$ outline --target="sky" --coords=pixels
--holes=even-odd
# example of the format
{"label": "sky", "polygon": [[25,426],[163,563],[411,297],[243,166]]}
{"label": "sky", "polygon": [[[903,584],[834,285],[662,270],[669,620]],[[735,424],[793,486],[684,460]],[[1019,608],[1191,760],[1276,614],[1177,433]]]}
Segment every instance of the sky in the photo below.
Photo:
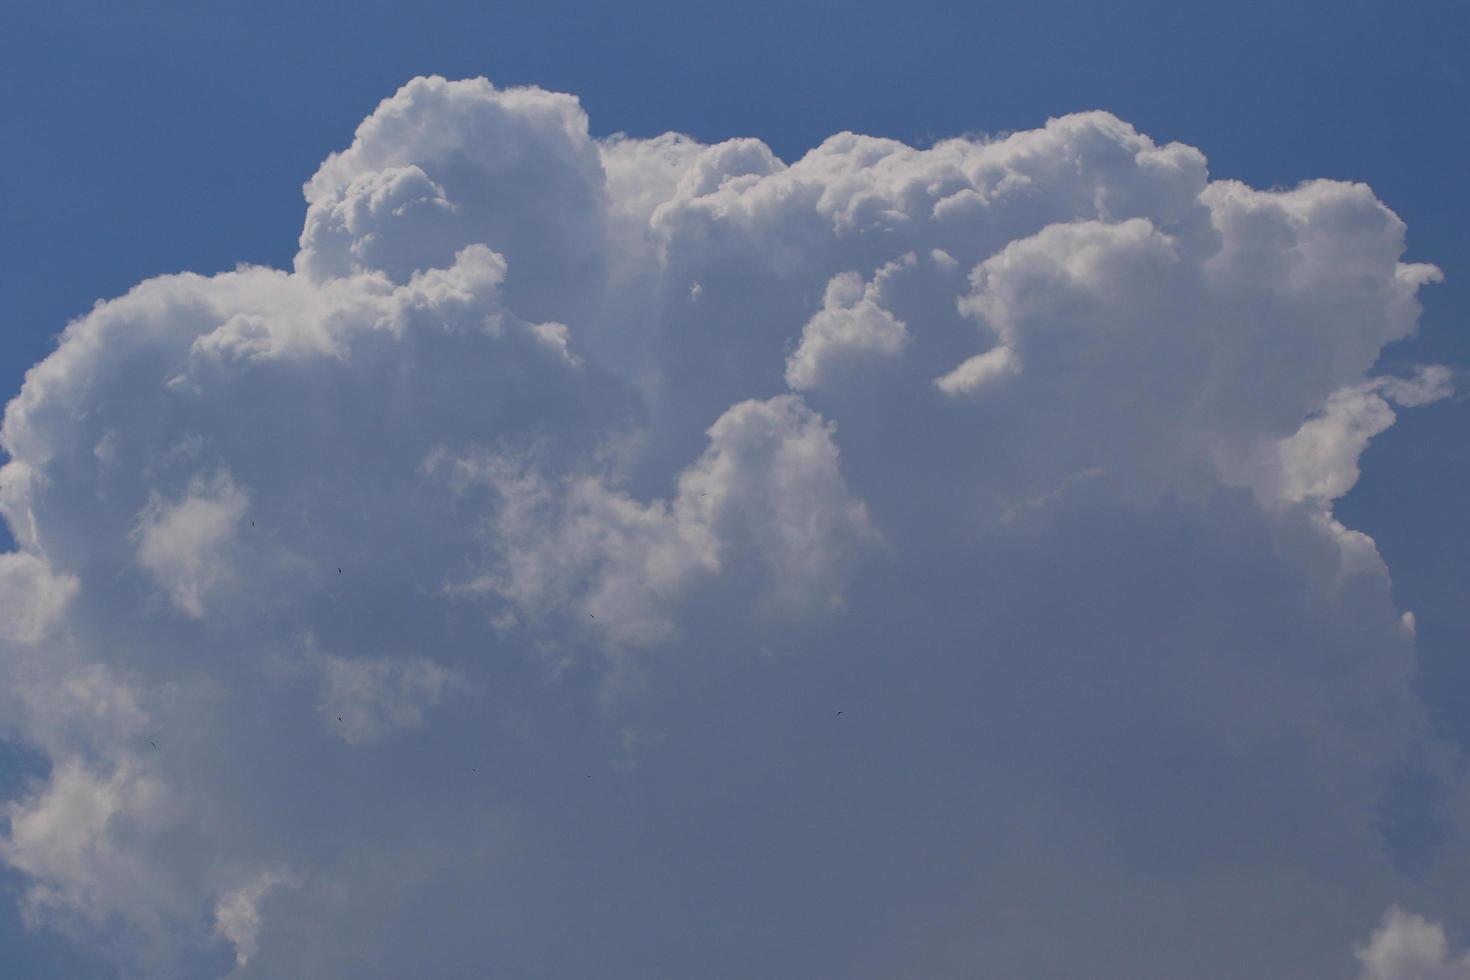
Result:
{"label": "sky", "polygon": [[1461,3],[1114,4],[111,4],[60,2],[1,12],[0,383],[6,391],[0,505],[10,537],[0,558],[0,952],[7,976],[655,976],[1470,978],[1466,752],[1470,745],[1470,525],[1465,516],[1470,241],[1463,232],[1470,11]]}

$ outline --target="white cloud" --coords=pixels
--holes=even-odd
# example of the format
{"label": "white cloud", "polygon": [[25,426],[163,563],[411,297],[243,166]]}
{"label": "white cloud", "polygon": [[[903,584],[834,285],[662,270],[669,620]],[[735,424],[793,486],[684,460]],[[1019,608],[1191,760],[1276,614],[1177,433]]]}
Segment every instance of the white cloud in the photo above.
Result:
{"label": "white cloud", "polygon": [[719,569],[718,544],[699,517],[659,499],[646,506],[590,476],[574,476],[559,485],[510,458],[490,456],[455,460],[458,477],[485,483],[498,495],[500,505],[485,536],[492,545],[491,567],[450,591],[492,592],[514,603],[535,620],[569,609],[579,619],[592,620],[618,643],[653,643],[671,634],[670,607],[694,576]]}
{"label": "white cloud", "polygon": [[1020,373],[1020,364],[1011,348],[1003,345],[969,358],[952,371],[936,379],[935,385],[947,395],[965,394],[981,389],[992,382],[1009,374]]}
{"label": "white cloud", "polygon": [[1363,967],[1359,980],[1465,980],[1470,977],[1470,953],[1455,953],[1450,950],[1443,927],[1422,917],[1393,907],[1386,913],[1380,926],[1373,934],[1369,943],[1356,954]]}
{"label": "white cloud", "polygon": [[[5,411],[0,505],[20,550],[0,558],[0,707],[36,767],[12,800],[0,853],[23,882],[33,923],[66,928],[80,949],[132,935],[122,958],[144,973],[198,975],[232,949],[240,975],[384,976],[425,974],[710,975],[709,949],[738,950],[731,974],[1319,977],[1340,969],[1360,926],[1413,887],[1392,869],[1374,815],[1395,771],[1417,758],[1448,759],[1413,688],[1413,631],[1372,540],[1334,515],[1368,444],[1398,413],[1448,394],[1448,371],[1373,377],[1381,350],[1412,332],[1433,267],[1402,263],[1405,227],[1365,186],[1321,181],[1273,192],[1210,179],[1199,150],[1153,141],[1106,112],[1075,114],[1000,140],[946,139],[925,150],[844,132],[788,165],[757,140],[595,138],[572,96],[433,78],[415,80],[381,105],[311,181],[295,268],[153,278],[74,322]],[[1425,921],[1392,916],[1361,955],[1386,980],[1411,951],[1449,977],[1455,956]],[[1470,907],[1424,888],[1425,909],[1447,922],[1470,922]],[[1470,855],[1457,841],[1435,858],[1452,878]],[[1458,802],[1464,790],[1448,761],[1433,770]]]}
{"label": "white cloud", "polygon": [[820,384],[823,373],[831,370],[832,363],[846,355],[861,353],[891,356],[897,354],[908,340],[906,326],[881,306],[882,281],[917,263],[910,254],[879,269],[872,283],[865,286],[857,272],[847,272],[834,277],[827,285],[823,309],[804,325],[800,344],[787,361],[786,380],[794,390],[802,390]]}
{"label": "white cloud", "polygon": [[413,164],[357,175],[340,193],[312,209],[302,235],[303,267],[321,276],[331,270],[340,275],[381,269],[394,281],[404,282],[416,271],[447,265],[453,253],[443,254],[444,240],[443,227],[453,220],[457,207],[446,198],[444,189]]}
{"label": "white cloud", "polygon": [[226,471],[207,477],[195,477],[183,499],[168,503],[155,495],[139,518],[135,533],[138,544],[137,558],[180,611],[196,619],[203,617],[206,597],[228,582],[231,576],[230,550],[239,522],[249,507],[248,493],[235,485]]}
{"label": "white cloud", "polygon": [[14,552],[0,555],[0,639],[18,644],[33,644],[42,639],[59,618],[78,585],[75,576],[54,574],[44,560],[25,552]]}
{"label": "white cloud", "polygon": [[772,580],[765,590],[768,602],[781,606],[809,603],[833,607],[840,599],[841,585],[857,549],[876,540],[865,504],[850,494],[841,470],[835,428],[793,396],[781,396],[767,400],[743,402],[731,407],[708,431],[711,447],[679,478],[679,505],[710,524],[728,551],[743,551],[766,568]]}
{"label": "white cloud", "polygon": [[165,791],[161,781],[125,763],[106,774],[94,771],[77,757],[58,759],[48,785],[29,799],[8,805],[9,832],[0,844],[6,862],[31,876],[23,908],[30,923],[44,922],[49,915],[76,916],[99,925],[111,914],[133,914],[146,922],[165,910],[131,907],[156,889],[156,873],[130,844],[130,829],[157,819]]}
{"label": "white cloud", "polygon": [[464,245],[490,241],[515,266],[539,271],[512,284],[512,305],[528,318],[565,320],[586,307],[579,302],[596,287],[607,261],[601,249],[607,197],[597,146],[588,138],[586,117],[574,97],[531,88],[496,90],[482,80],[447,82],[441,78],[419,78],[409,83],[359,126],[351,147],[329,158],[305,187],[309,207],[295,268],[318,281],[366,268],[399,277],[414,269],[439,267]]}
{"label": "white cloud", "polygon": [[619,644],[645,645],[670,638],[679,600],[700,580],[733,566],[758,571],[767,606],[836,603],[855,550],[875,538],[863,503],[851,497],[842,477],[831,426],[792,396],[736,404],[708,429],[709,447],[679,475],[674,499],[642,504],[597,477],[579,474],[553,484],[526,462],[498,455],[432,460],[430,470],[444,471],[461,494],[476,482],[494,489],[499,505],[484,537],[493,544],[493,566],[468,582],[455,584],[450,591],[492,592],[512,601],[533,618],[568,609]]}
{"label": "white cloud", "polygon": [[1416,408],[1451,395],[1449,370],[1431,365],[1412,378],[1381,377],[1332,392],[1321,412],[1306,420],[1296,432],[1286,438],[1256,445],[1247,461],[1220,459],[1227,477],[1251,487],[1267,503],[1297,503],[1310,500],[1326,504],[1345,495],[1359,479],[1358,461],[1371,439],[1389,428],[1397,419],[1390,403]]}
{"label": "white cloud", "polygon": [[294,882],[289,872],[269,871],[260,874],[249,883],[223,896],[216,904],[214,914],[216,933],[234,945],[236,968],[245,968],[258,949],[258,938],[261,927],[261,904],[271,891]]}

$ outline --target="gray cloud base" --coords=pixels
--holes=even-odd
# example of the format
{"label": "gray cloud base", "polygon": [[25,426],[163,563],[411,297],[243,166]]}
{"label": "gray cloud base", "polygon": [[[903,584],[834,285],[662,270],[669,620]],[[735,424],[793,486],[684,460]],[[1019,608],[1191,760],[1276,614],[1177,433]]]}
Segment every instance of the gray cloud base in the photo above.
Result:
{"label": "gray cloud base", "polygon": [[788,166],[755,139],[704,146],[682,136],[593,140],[574,97],[427,77],[388,98],[312,179],[296,268],[154,278],[73,323],[4,414],[0,505],[21,550],[0,557],[0,674],[9,735],[46,761],[10,804],[0,854],[19,877],[28,922],[67,933],[121,973],[263,976],[536,976],[1457,977],[1470,974],[1441,927],[1397,906],[1464,921],[1461,842],[1406,862],[1417,843],[1383,829],[1383,798],[1406,770],[1434,779],[1444,820],[1465,811],[1456,751],[1435,738],[1413,689],[1413,617],[1395,606],[1374,542],[1332,517],[1367,444],[1396,414],[1450,393],[1447,369],[1394,379],[1369,374],[1382,347],[1413,333],[1431,266],[1402,263],[1405,227],[1365,186],[1321,181],[1278,192],[1209,179],[1199,150],[1151,141],[1108,113],[1076,114],[1000,140],[945,140],[928,149],[841,133]]}

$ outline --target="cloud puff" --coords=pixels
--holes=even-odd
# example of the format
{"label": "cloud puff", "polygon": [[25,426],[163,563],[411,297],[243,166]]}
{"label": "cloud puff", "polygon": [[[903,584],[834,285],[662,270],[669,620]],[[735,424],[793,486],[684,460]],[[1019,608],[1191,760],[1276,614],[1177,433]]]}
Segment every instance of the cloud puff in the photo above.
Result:
{"label": "cloud puff", "polygon": [[222,897],[215,907],[215,931],[235,946],[235,963],[238,968],[244,968],[257,951],[261,919],[260,905],[270,892],[283,885],[291,884],[291,876],[277,872],[264,872],[248,884]]}
{"label": "cloud puff", "polygon": [[[24,910],[30,922],[44,922],[54,915],[64,924],[75,916],[99,926],[109,914],[115,914],[157,889],[157,875],[128,843],[132,826],[161,819],[163,783],[126,765],[117,766],[104,775],[94,771],[78,758],[56,760],[47,786],[35,796],[8,806],[9,832],[4,843],[4,857],[12,866],[35,876],[24,898]],[[145,921],[156,918],[160,909],[133,909],[133,915]]]}
{"label": "cloud puff", "polygon": [[881,280],[898,268],[915,264],[915,258],[910,254],[879,271],[873,282],[865,287],[858,273],[847,272],[833,278],[828,284],[824,298],[824,309],[810,320],[803,329],[800,343],[787,362],[786,380],[793,389],[800,390],[816,385],[833,361],[851,353],[869,352],[880,355],[894,355],[900,351],[909,338],[906,327],[881,306]]}
{"label": "cloud puff", "polygon": [[1451,952],[1442,926],[1398,908],[1392,908],[1385,915],[1380,927],[1373,934],[1369,943],[1355,954],[1363,965],[1361,980],[1462,980],[1470,976],[1470,953],[1458,954]]}
{"label": "cloud puff", "polygon": [[1371,439],[1391,426],[1396,419],[1391,403],[1414,408],[1450,395],[1449,370],[1436,366],[1422,369],[1417,377],[1406,379],[1382,377],[1333,391],[1321,411],[1304,422],[1296,432],[1281,441],[1259,445],[1239,476],[1265,501],[1287,503],[1315,500],[1326,503],[1344,496],[1356,483],[1359,477],[1358,460]]}
{"label": "cloud puff", "polygon": [[765,606],[790,607],[838,603],[844,572],[856,549],[875,540],[863,503],[850,496],[841,473],[832,426],[790,395],[734,405],[708,429],[709,447],[678,476],[675,498],[642,504],[593,475],[578,474],[553,485],[530,464],[501,456],[433,460],[431,468],[448,470],[454,489],[461,494],[477,482],[492,489],[501,503],[483,536],[493,549],[491,569],[453,590],[494,593],[512,602],[523,614],[537,619],[555,611],[583,613],[616,642],[641,646],[673,635],[675,603],[691,586],[733,564],[758,570]]}
{"label": "cloud puff", "polygon": [[[1412,333],[1433,267],[1402,262],[1405,226],[1363,185],[1318,181],[1271,192],[1211,179],[1198,149],[1155,142],[1107,112],[1074,114],[1002,139],[948,139],[925,149],[844,132],[788,165],[757,140],[594,138],[573,96],[424,77],[384,101],[306,185],[306,215],[294,268],[152,278],[71,324],[4,413],[0,506],[20,549],[0,558],[0,690],[12,740],[40,761],[11,797],[0,845],[35,927],[65,929],[81,953],[153,975],[522,976],[1345,976],[1364,923],[1408,899],[1451,922],[1470,912],[1433,883],[1466,867],[1463,843],[1445,842],[1422,881],[1396,870],[1375,815],[1413,766],[1462,812],[1456,751],[1437,741],[1413,686],[1413,637],[1372,539],[1334,516],[1369,442],[1406,410],[1450,394],[1449,370],[1372,375],[1383,347]],[[1374,978],[1459,969],[1436,927],[1394,912],[1358,957]]]}
{"label": "cloud puff", "polygon": [[0,600],[5,604],[0,615],[0,628],[6,641],[22,645],[33,644],[40,640],[63,612],[67,603],[77,588],[77,581],[74,577],[53,574],[49,566],[35,555],[24,552],[12,552],[0,556]]}
{"label": "cloud puff", "polygon": [[136,531],[139,563],[150,573],[180,611],[196,619],[204,616],[204,598],[218,588],[229,574],[228,551],[238,524],[248,509],[248,497],[234,485],[225,472],[208,479],[195,478],[183,500],[167,504],[155,497],[141,515]]}

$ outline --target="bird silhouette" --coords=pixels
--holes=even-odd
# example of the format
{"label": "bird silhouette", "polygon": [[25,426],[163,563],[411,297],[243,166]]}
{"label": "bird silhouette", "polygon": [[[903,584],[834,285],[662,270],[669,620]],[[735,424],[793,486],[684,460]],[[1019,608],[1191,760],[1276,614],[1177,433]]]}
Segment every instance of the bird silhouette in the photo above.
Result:
{"label": "bird silhouette", "polygon": [[342,717],[339,716],[337,719],[339,722],[340,724],[343,720]]}
{"label": "bird silhouette", "polygon": [[156,748],[156,742],[150,740],[150,745]]}

